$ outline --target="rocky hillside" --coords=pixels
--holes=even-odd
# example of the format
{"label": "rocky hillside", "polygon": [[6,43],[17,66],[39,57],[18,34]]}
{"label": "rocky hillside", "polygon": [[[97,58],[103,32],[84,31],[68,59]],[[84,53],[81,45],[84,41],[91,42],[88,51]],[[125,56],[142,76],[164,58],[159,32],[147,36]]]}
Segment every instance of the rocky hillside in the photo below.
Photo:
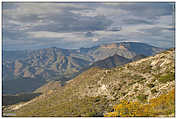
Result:
{"label": "rocky hillside", "polygon": [[108,69],[92,68],[84,72],[72,80],[68,81],[66,85],[60,90],[51,90],[36,98],[32,100],[23,106],[15,110],[11,109],[19,116],[102,116],[108,112],[111,112],[114,104],[119,104],[121,100],[134,101],[140,102],[142,104],[148,104],[150,100],[158,97],[161,95],[166,94],[170,91],[175,88],[175,67],[174,60],[175,56],[174,49],[170,49],[170,50],[133,62],[123,65],[125,66]]}

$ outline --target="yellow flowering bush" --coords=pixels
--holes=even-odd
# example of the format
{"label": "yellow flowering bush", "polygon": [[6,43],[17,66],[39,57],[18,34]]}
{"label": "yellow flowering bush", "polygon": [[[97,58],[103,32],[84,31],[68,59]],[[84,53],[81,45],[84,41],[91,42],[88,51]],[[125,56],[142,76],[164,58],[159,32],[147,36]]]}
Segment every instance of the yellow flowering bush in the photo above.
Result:
{"label": "yellow flowering bush", "polygon": [[148,104],[142,104],[138,102],[129,102],[125,100],[120,101],[120,104],[116,105],[113,107],[114,111],[112,112],[110,112],[104,115],[106,117],[141,117],[139,116],[148,117],[153,117],[161,115],[163,115],[167,116],[171,114],[174,114],[175,110],[175,91],[173,88],[173,90],[168,93],[169,94],[164,94],[156,98],[150,100]]}

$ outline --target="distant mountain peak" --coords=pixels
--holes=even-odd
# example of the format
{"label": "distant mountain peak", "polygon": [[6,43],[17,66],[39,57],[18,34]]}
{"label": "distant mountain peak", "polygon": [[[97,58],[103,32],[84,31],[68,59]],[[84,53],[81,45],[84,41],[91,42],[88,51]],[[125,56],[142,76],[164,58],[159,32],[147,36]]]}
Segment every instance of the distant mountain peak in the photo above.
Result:
{"label": "distant mountain peak", "polygon": [[113,48],[117,48],[117,44],[116,43],[112,43],[112,44],[101,45],[101,48],[112,49]]}
{"label": "distant mountain peak", "polygon": [[120,43],[119,49],[127,50],[125,46],[121,44]]}

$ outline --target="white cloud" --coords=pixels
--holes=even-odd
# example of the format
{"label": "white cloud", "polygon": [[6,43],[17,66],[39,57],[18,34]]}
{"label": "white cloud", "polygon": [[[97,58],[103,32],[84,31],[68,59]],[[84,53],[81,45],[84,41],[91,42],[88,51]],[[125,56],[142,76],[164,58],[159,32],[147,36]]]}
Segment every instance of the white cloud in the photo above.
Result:
{"label": "white cloud", "polygon": [[97,38],[93,38],[92,41],[95,42],[99,41],[99,39]]}
{"label": "white cloud", "polygon": [[75,36],[78,36],[78,33],[65,33],[53,32],[43,31],[39,31],[37,32],[30,32],[26,33],[31,37],[36,38],[60,38],[73,39],[77,40],[79,39]]}
{"label": "white cloud", "polygon": [[83,10],[81,11],[75,10],[70,11],[75,14],[77,14],[81,16],[85,16],[94,17],[98,15],[98,13],[93,10]]}

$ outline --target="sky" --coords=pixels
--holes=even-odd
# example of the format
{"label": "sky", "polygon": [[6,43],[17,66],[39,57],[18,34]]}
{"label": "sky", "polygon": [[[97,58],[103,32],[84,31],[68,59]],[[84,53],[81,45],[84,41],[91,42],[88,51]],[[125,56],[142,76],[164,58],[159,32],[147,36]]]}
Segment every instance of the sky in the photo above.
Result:
{"label": "sky", "polygon": [[[41,48],[56,47],[68,49],[76,49],[82,47],[91,47],[97,45],[109,43],[126,42],[141,42],[149,44],[155,46],[163,48],[167,48],[174,47],[174,34],[175,28],[174,23],[175,19],[174,14],[174,3],[133,3],[27,3],[3,2],[2,9],[3,9],[2,13],[3,49],[8,50],[13,50],[36,49]],[[112,28],[119,27],[122,29],[119,31],[108,30]]]}

